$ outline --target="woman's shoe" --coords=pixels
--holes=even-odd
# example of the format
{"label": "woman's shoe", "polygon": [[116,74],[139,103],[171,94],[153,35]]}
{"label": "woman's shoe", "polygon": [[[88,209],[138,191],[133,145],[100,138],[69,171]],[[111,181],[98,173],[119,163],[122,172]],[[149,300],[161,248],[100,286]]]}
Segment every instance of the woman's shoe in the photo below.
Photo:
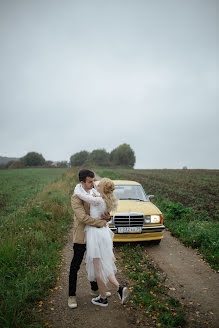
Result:
{"label": "woman's shoe", "polygon": [[103,307],[107,307],[108,305],[108,303],[107,298],[103,299],[100,295],[97,297],[92,299],[91,302],[95,305],[97,305]]}
{"label": "woman's shoe", "polygon": [[[100,293],[99,290],[93,291],[95,290],[91,290],[90,295],[93,296],[99,296]],[[110,297],[111,296],[111,292],[106,292],[106,297]]]}
{"label": "woman's shoe", "polygon": [[117,292],[120,300],[121,300],[121,304],[125,304],[127,300],[129,295],[129,291],[127,287],[119,286],[119,288]]}

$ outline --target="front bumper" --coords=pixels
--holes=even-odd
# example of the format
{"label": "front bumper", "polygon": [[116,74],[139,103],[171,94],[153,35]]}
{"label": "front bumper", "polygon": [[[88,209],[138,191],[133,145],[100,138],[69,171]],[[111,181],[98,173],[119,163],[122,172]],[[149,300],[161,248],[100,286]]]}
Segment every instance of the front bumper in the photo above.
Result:
{"label": "front bumper", "polygon": [[116,242],[129,242],[142,241],[159,240],[163,238],[163,232],[165,228],[165,226],[164,225],[160,225],[158,226],[142,227],[142,232],[140,233],[127,233],[121,234],[123,233],[117,233],[117,228],[110,228],[114,233],[114,237],[113,241]]}

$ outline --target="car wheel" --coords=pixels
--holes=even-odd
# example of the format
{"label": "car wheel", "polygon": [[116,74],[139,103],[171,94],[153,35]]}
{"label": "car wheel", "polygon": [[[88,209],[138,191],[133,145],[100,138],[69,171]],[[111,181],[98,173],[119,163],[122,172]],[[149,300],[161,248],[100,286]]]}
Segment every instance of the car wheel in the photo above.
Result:
{"label": "car wheel", "polygon": [[160,244],[161,240],[161,239],[157,240],[153,240],[153,244],[156,245]]}

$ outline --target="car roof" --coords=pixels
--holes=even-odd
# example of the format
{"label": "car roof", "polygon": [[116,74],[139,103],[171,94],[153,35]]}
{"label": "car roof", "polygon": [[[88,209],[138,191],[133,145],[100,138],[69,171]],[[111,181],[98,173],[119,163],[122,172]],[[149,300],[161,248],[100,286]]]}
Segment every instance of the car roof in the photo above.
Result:
{"label": "car roof", "polygon": [[[123,180],[112,180],[115,185],[140,185],[140,183],[136,182],[137,181]],[[96,185],[97,184],[101,181],[99,180],[100,181],[95,181]]]}

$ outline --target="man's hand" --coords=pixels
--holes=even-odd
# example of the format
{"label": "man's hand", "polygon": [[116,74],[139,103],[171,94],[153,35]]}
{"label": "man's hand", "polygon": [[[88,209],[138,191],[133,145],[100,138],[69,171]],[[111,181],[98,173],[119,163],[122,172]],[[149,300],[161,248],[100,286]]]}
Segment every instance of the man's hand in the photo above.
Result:
{"label": "man's hand", "polygon": [[105,212],[101,215],[101,219],[106,221],[110,221],[110,213],[109,212]]}

